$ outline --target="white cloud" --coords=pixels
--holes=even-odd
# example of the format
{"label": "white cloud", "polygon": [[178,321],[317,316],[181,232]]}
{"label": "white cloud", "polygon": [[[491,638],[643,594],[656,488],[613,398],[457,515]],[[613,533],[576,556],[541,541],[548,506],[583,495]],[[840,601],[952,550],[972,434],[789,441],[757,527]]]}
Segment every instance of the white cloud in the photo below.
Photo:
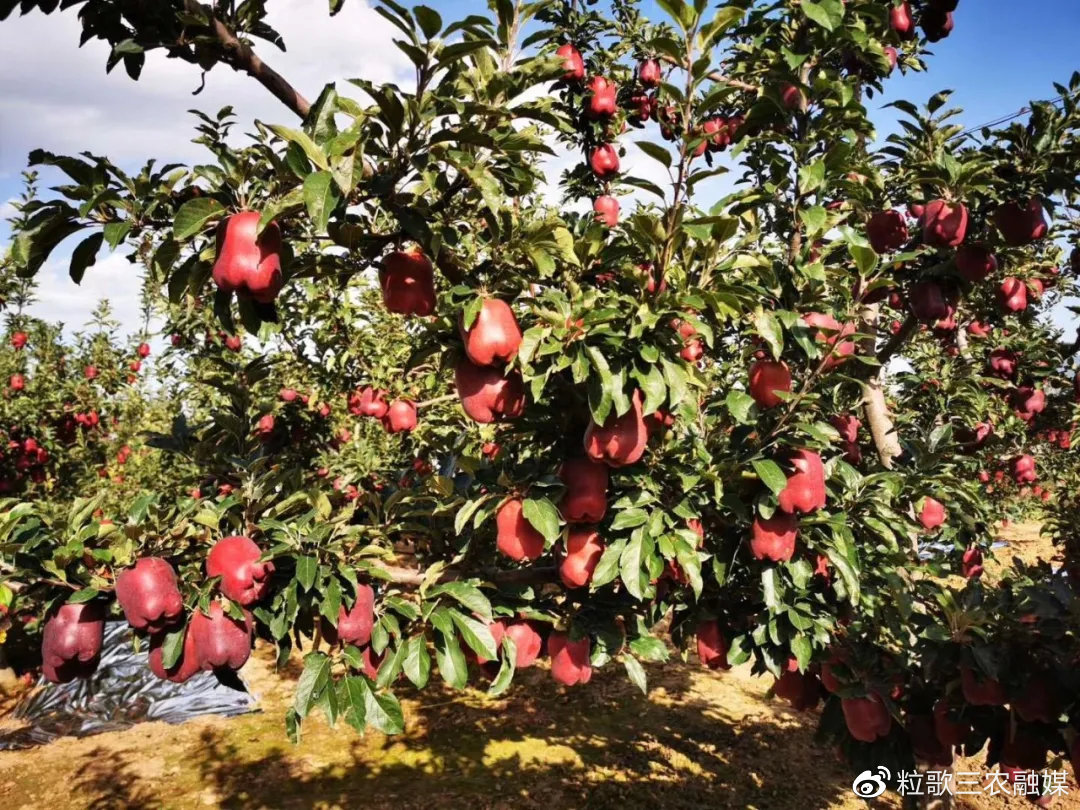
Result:
{"label": "white cloud", "polygon": [[[0,177],[13,178],[25,165],[26,154],[34,147],[69,153],[85,150],[108,156],[121,165],[139,165],[148,156],[166,160],[204,159],[203,148],[192,144],[194,118],[186,112],[193,107],[212,112],[227,104],[233,105],[244,130],[254,119],[293,124],[296,118],[252,78],[220,64],[206,75],[206,88],[197,96],[190,95],[200,84],[199,67],[164,56],[160,50],[150,53],[140,81],[131,81],[120,66],[107,76],[104,69],[108,46],[95,40],[77,49],[81,27],[73,10],[46,16],[36,13],[8,19],[0,29],[0,52],[6,53],[6,64],[21,66],[0,75]],[[289,50],[283,53],[269,43],[255,41],[256,51],[308,98],[314,101],[326,82],[360,76],[376,82],[412,80],[412,66],[391,42],[396,29],[363,2],[349,2],[335,18],[306,0],[276,0],[270,7],[268,22],[282,33]]]}
{"label": "white cloud", "polygon": [[38,284],[37,299],[27,310],[28,314],[52,323],[62,322],[68,335],[83,329],[91,315],[102,299],[108,299],[112,308],[112,318],[119,322],[121,334],[136,334],[143,331],[143,316],[140,305],[141,267],[128,261],[122,253],[103,254],[96,264],[87,271],[80,285],[74,285],[68,275],[68,257],[52,256],[42,267],[36,278]]}

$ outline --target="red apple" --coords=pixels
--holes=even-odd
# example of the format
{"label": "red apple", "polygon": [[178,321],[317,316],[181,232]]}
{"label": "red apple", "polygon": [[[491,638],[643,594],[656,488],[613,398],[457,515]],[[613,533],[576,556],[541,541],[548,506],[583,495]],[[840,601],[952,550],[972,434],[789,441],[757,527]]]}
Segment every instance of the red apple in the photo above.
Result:
{"label": "red apple", "polygon": [[559,505],[563,518],[570,523],[598,523],[603,519],[607,504],[607,489],[609,477],[608,466],[585,457],[566,460],[559,469],[559,477],[567,487]]}
{"label": "red apple", "polygon": [[801,88],[791,83],[782,83],[779,88],[779,94],[782,105],[789,110],[798,110],[803,109],[806,105],[807,101],[806,97]]}
{"label": "red apple", "polygon": [[662,80],[662,72],[661,67],[658,61],[654,59],[646,59],[639,64],[638,71],[638,77],[641,83],[647,87],[658,87]]}
{"label": "red apple", "polygon": [[388,433],[408,432],[415,428],[418,422],[416,405],[408,399],[396,399],[387,406],[386,412],[381,419],[384,430]]}
{"label": "red apple", "polygon": [[615,227],[619,222],[620,205],[618,201],[615,197],[608,195],[601,195],[596,198],[593,205],[596,221],[608,227]]}
{"label": "red apple", "polygon": [[958,249],[954,260],[959,274],[966,280],[973,283],[981,282],[998,270],[998,264],[995,256],[985,245],[979,244],[963,245]]}
{"label": "red apple", "polygon": [[270,577],[275,567],[271,561],[258,561],[263,551],[247,536],[230,536],[218,541],[209,552],[206,561],[206,572],[209,577],[221,576],[219,588],[226,597],[244,606],[254,604],[266,595],[270,586]]}
{"label": "red apple", "polygon": [[77,678],[85,678],[92,674],[98,665],[103,641],[105,612],[101,604],[97,602],[86,602],[77,604],[64,604],[45,624],[42,639],[42,670],[46,679],[54,683],[65,683]]}
{"label": "red apple", "polygon": [[11,338],[11,345],[17,350],[24,348],[28,341],[28,335],[24,332],[19,331],[14,333]]}
{"label": "red apple", "polygon": [[586,683],[591,679],[590,642],[587,636],[573,642],[565,632],[553,632],[548,638],[547,649],[551,662],[551,673],[558,682],[569,686]]}
{"label": "red apple", "polygon": [[523,514],[523,501],[519,498],[512,498],[505,501],[496,512],[497,540],[497,550],[516,561],[533,560],[543,555],[545,545],[545,537],[531,525]]}
{"label": "red apple", "polygon": [[1014,277],[1008,277],[1003,282],[998,291],[998,300],[1003,309],[1009,312],[1021,312],[1028,307],[1027,288],[1023,281]]}
{"label": "red apple", "polygon": [[401,314],[427,316],[434,311],[436,304],[433,270],[431,262],[417,247],[410,251],[395,251],[386,256],[379,271],[379,279],[385,305],[388,311]]}
{"label": "red apple", "polygon": [[949,35],[953,29],[954,23],[952,12],[930,6],[924,11],[920,21],[925,36],[929,42],[937,42]]}
{"label": "red apple", "polygon": [[195,646],[194,637],[189,628],[185,628],[185,633],[181,655],[171,668],[166,670],[163,665],[163,651],[162,646],[165,639],[165,634],[158,634],[151,637],[149,649],[148,663],[150,671],[158,678],[176,683],[183,683],[201,671],[198,654]]}
{"label": "red apple", "polygon": [[890,10],[890,26],[903,38],[908,39],[913,37],[915,33],[915,23],[909,3],[905,1],[898,6],[892,6]]}
{"label": "red apple", "polygon": [[455,368],[455,387],[464,411],[474,421],[484,424],[514,419],[522,415],[525,405],[524,385],[520,373],[514,370],[505,375],[501,369],[476,365],[463,357]]}
{"label": "red apple", "polygon": [[764,519],[759,515],[754,517],[750,547],[754,559],[761,560],[767,559],[773,562],[788,562],[794,553],[799,522],[797,517],[782,511],[777,511],[772,518]]}
{"label": "red apple", "polygon": [[780,361],[764,360],[759,360],[751,365],[749,372],[749,393],[756,403],[763,408],[772,408],[782,404],[784,400],[777,396],[777,392],[792,393],[792,379],[790,371],[786,364]]}
{"label": "red apple", "polygon": [[525,668],[533,665],[539,656],[542,645],[542,638],[532,622],[525,620],[519,620],[507,624],[505,628],[505,635],[513,639],[516,648],[515,665],[517,669]]}
{"label": "red apple", "polygon": [[587,100],[586,113],[589,117],[594,119],[610,117],[615,113],[617,108],[616,97],[617,89],[616,85],[605,78],[595,75],[587,87],[590,92]]}
{"label": "red apple", "polygon": [[909,301],[913,314],[924,323],[933,323],[940,320],[949,318],[954,311],[953,296],[938,282],[931,280],[917,282],[911,288],[909,294]]}
{"label": "red apple", "polygon": [[965,701],[971,706],[997,706],[1004,705],[1007,699],[1004,688],[997,680],[990,678],[983,679],[977,675],[971,667],[964,665],[961,669],[961,687]]}
{"label": "red apple", "polygon": [[206,670],[219,669],[239,670],[246,662],[250,653],[253,624],[251,614],[244,609],[244,622],[238,621],[225,613],[220,602],[213,601],[208,615],[197,609],[193,615],[187,631],[192,638],[192,643],[200,669]]}
{"label": "red apple", "polygon": [[267,224],[261,233],[257,233],[261,213],[256,211],[243,211],[226,218],[219,223],[217,230],[217,255],[212,272],[213,279],[218,288],[226,293],[241,292],[262,303],[270,303],[275,299],[283,284],[281,265],[281,233],[275,221]]}
{"label": "red apple", "polygon": [[891,726],[891,718],[887,709],[879,696],[873,693],[864,698],[844,698],[841,702],[842,710],[849,733],[858,741],[869,743],[880,737],[888,736]]}
{"label": "red apple", "polygon": [[339,609],[336,627],[324,621],[323,626],[323,635],[330,644],[341,643],[362,646],[370,642],[374,621],[374,592],[369,584],[357,584],[357,597],[352,607],[348,610],[343,604]]}
{"label": "red apple", "polygon": [[582,80],[585,76],[585,68],[583,59],[579,51],[572,44],[563,44],[555,53],[562,58],[564,71],[563,80],[575,82]]}
{"label": "red apple", "polygon": [[458,324],[463,338],[466,354],[473,363],[479,366],[489,366],[511,362],[516,355],[522,340],[522,334],[512,309],[506,302],[495,298],[485,298],[478,314],[472,325],[466,331],[463,320]]}
{"label": "red apple", "polygon": [[886,210],[874,213],[870,218],[866,227],[868,238],[874,251],[880,254],[894,251],[904,246],[909,239],[909,233],[904,216],[897,210]]}
{"label": "red apple", "polygon": [[614,146],[610,144],[602,144],[593,149],[589,157],[589,165],[595,176],[600,179],[609,179],[618,173],[620,164],[618,155]]}
{"label": "red apple", "polygon": [[1001,205],[993,212],[992,219],[1008,245],[1016,247],[1026,245],[1045,237],[1048,229],[1044,216],[1042,202],[1037,196],[1022,202],[1008,202]]}
{"label": "red apple", "polygon": [[830,418],[830,424],[837,430],[840,435],[842,440],[849,443],[857,442],[858,438],[858,433],[861,423],[859,419],[851,414],[839,414]]}
{"label": "red apple", "polygon": [[629,465],[638,461],[643,454],[648,440],[648,436],[642,413],[642,396],[640,390],[635,390],[631,397],[631,409],[621,416],[616,416],[613,410],[602,427],[591,421],[584,437],[584,446],[586,454],[594,460],[606,463],[610,466],[617,467]]}
{"label": "red apple", "polygon": [[364,387],[354,401],[350,396],[350,411],[357,415],[382,419],[386,415],[388,408],[385,398],[387,394],[386,390],[374,389],[370,385]]}
{"label": "red apple", "polygon": [[704,621],[698,625],[696,634],[698,655],[702,665],[710,669],[731,669],[727,660],[729,649],[729,643],[717,621],[713,619]]}
{"label": "red apple", "polygon": [[815,707],[821,698],[821,685],[816,675],[811,672],[800,673],[796,659],[790,658],[780,678],[775,681],[773,691],[776,696],[788,701],[796,711],[806,711]]}
{"label": "red apple", "polygon": [[798,450],[793,452],[788,460],[794,471],[788,476],[786,488],[780,493],[778,500],[781,509],[789,514],[800,513],[810,513],[826,506],[826,496],[824,478],[824,469],[820,456],[815,452],[807,450]]}
{"label": "red apple", "polygon": [[918,513],[918,517],[919,521],[925,530],[932,531],[945,523],[947,514],[944,505],[939,501],[932,497],[927,496],[922,499],[922,504]]}
{"label": "red apple", "polygon": [[119,573],[115,580],[115,594],[128,622],[134,629],[154,634],[160,633],[179,619],[183,610],[183,600],[177,585],[176,573],[171,564],[160,557],[144,557],[136,560],[135,566]]}
{"label": "red apple", "polygon": [[560,579],[567,588],[579,588],[587,585],[605,549],[604,545],[598,533],[589,527],[572,526],[569,530],[566,542],[566,550],[559,568]]}
{"label": "red apple", "polygon": [[997,348],[990,353],[989,358],[989,364],[991,372],[996,376],[1005,379],[1011,379],[1016,375],[1018,367],[1018,356],[1013,352],[1004,348]]}
{"label": "red apple", "polygon": [[968,224],[968,210],[962,203],[951,204],[943,199],[936,199],[926,204],[920,219],[924,243],[937,247],[957,247],[964,241]]}

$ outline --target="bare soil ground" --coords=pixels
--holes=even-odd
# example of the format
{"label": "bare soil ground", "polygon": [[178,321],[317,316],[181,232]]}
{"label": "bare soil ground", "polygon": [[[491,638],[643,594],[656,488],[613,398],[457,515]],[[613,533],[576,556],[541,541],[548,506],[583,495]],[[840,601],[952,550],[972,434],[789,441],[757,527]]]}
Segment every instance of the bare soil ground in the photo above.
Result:
{"label": "bare soil ground", "polygon": [[[234,718],[203,717],[176,727],[157,722],[83,739],[63,739],[34,750],[0,753],[0,808],[7,810],[148,810],[152,808],[237,808],[241,810],[368,808],[753,808],[757,810],[900,808],[895,796],[866,803],[851,794],[851,773],[830,750],[812,742],[816,715],[799,715],[767,694],[771,678],[753,678],[745,666],[719,675],[677,662],[650,670],[650,693],[645,699],[615,666],[596,674],[587,688],[565,689],[554,682],[544,667],[520,672],[509,695],[494,700],[475,690],[459,693],[433,687],[420,694],[401,690],[407,722],[405,734],[390,739],[374,732],[361,736],[345,725],[331,730],[319,714],[307,721],[302,742],[295,747],[285,738],[283,719],[300,668],[298,659],[282,672],[274,672],[269,651],[260,647],[242,673],[259,699],[260,713]],[[1027,559],[1053,552],[1030,527],[1018,527],[1015,546],[1000,556],[1016,553]],[[967,810],[1032,807],[1024,798],[976,797],[956,805]],[[1080,809],[1080,789],[1070,777],[1070,794],[1053,805],[1068,810]],[[958,761],[957,771],[983,771],[978,758]]]}

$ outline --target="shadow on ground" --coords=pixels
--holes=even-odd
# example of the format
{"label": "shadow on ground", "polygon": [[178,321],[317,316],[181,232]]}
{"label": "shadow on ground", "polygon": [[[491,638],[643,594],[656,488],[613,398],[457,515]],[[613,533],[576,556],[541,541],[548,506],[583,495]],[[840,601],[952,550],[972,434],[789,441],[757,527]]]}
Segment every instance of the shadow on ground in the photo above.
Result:
{"label": "shadow on ground", "polygon": [[588,688],[563,690],[543,671],[522,672],[510,696],[494,700],[473,691],[465,695],[437,690],[421,697],[406,695],[407,733],[393,739],[370,733],[362,738],[345,727],[330,731],[321,721],[307,725],[302,745],[293,748],[282,736],[279,713],[256,732],[236,720],[199,730],[185,772],[147,789],[124,756],[106,755],[99,749],[86,753],[79,771],[79,788],[95,808],[124,808],[217,806],[245,810],[268,808],[443,808],[723,807],[806,808],[844,807],[851,796],[849,775],[829,754],[813,746],[811,724],[761,700],[766,684],[741,672],[715,677],[678,665],[652,673],[655,682],[648,701],[618,672],[598,673]]}

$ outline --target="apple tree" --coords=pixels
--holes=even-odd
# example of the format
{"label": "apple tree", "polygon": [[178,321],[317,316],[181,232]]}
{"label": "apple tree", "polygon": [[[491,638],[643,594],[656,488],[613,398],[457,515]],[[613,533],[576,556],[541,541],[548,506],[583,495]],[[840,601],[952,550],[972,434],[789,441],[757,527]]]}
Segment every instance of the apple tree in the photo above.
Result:
{"label": "apple tree", "polygon": [[[879,139],[867,103],[908,71],[927,69],[964,13],[954,0],[659,3],[666,19],[650,22],[632,1],[505,3],[448,25],[432,7],[379,3],[416,75],[407,88],[350,77],[308,101],[254,52],[254,40],[281,44],[259,4],[229,8],[162,1],[150,9],[109,1],[77,4],[85,38],[103,38],[134,79],[150,50],[210,69],[220,63],[252,75],[300,120],[258,123],[238,147],[231,110],[199,115],[197,132],[212,161],[125,174],[103,158],[32,153],[30,162],[68,175],[52,197],[24,209],[10,259],[29,277],[65,238],[129,245],[165,331],[183,403],[168,429],[147,431],[147,447],[184,459],[173,481],[136,499],[123,530],[140,545],[120,550],[86,513],[59,515],[47,501],[9,507],[10,574],[44,622],[43,666],[51,679],[75,678],[93,665],[96,623],[120,612],[150,643],[152,668],[169,679],[243,664],[255,634],[275,644],[282,659],[301,646],[305,669],[286,725],[295,736],[313,707],[360,728],[401,729],[395,685],[403,678],[422,688],[433,675],[460,689],[475,675],[497,694],[544,654],[561,684],[585,684],[595,669],[617,662],[644,692],[648,668],[680,653],[716,670],[748,662],[799,710],[821,706],[821,736],[837,742],[855,766],[949,764],[958,745],[1018,775],[1072,750],[1076,737],[1075,624],[1069,579],[1046,562],[989,569],[997,525],[1029,486],[1065,547],[1075,542],[1075,345],[1055,327],[1049,310],[1076,291],[1076,261],[1062,245],[1076,238],[1078,75],[1021,123],[966,131],[946,91],[920,104],[896,101],[897,132]],[[75,533],[95,565],[55,539]]]}

